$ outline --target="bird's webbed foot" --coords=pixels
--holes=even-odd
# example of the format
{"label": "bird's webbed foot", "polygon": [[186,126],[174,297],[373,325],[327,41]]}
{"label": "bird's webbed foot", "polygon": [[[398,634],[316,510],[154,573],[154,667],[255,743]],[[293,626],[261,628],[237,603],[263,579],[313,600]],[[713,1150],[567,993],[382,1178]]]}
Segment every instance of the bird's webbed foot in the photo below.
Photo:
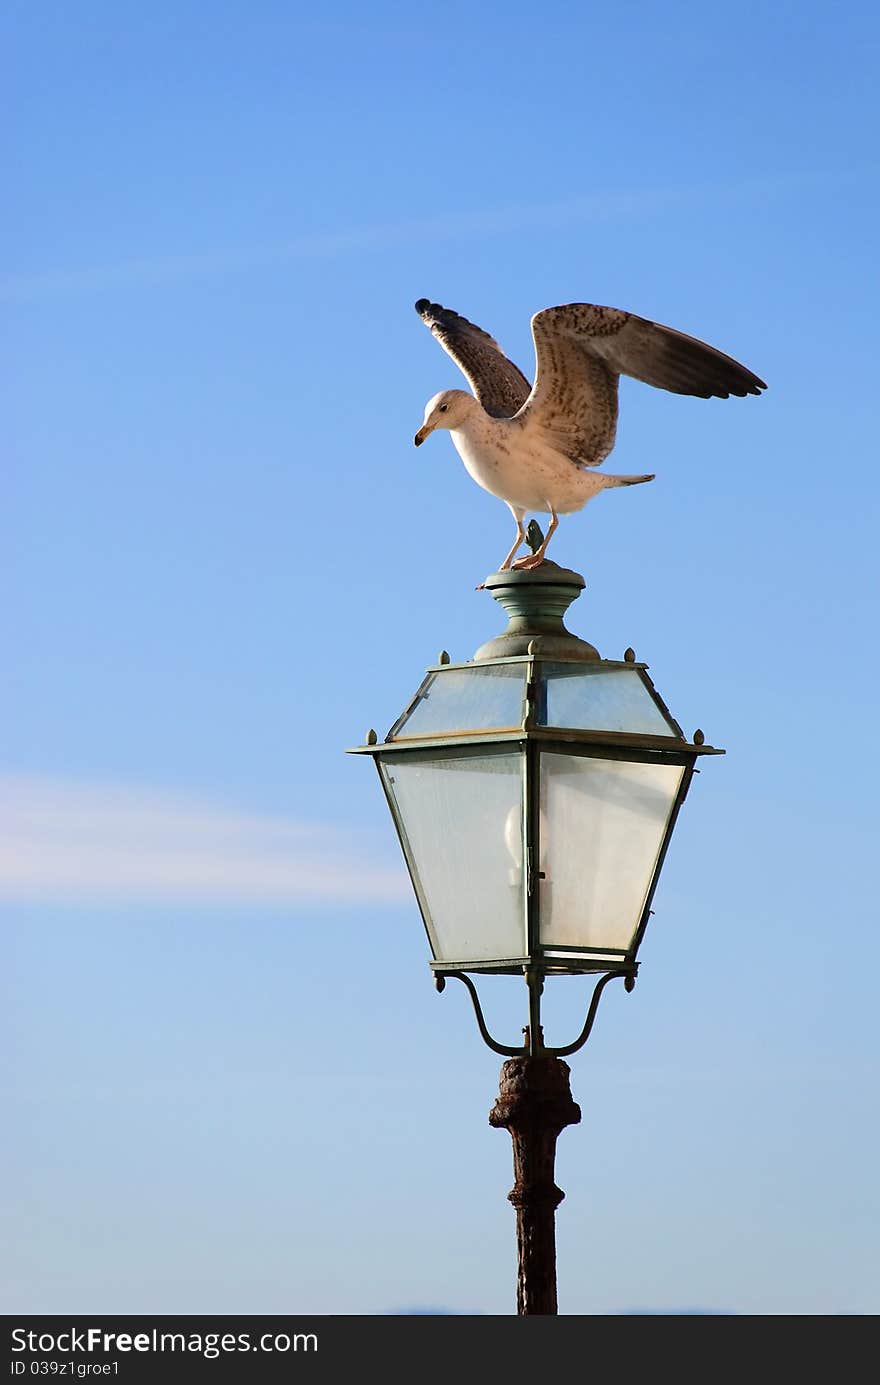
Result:
{"label": "bird's webbed foot", "polygon": [[536,553],[529,556],[521,558],[512,563],[512,568],[516,570],[531,570],[537,568],[545,561],[545,557],[543,553]]}
{"label": "bird's webbed foot", "polygon": [[511,564],[514,569],[522,571],[535,569],[544,562],[547,546],[558,524],[558,518],[556,512],[548,506],[551,518],[546,537],[535,519],[531,520],[525,534],[526,541],[531,549],[531,555],[522,557]]}

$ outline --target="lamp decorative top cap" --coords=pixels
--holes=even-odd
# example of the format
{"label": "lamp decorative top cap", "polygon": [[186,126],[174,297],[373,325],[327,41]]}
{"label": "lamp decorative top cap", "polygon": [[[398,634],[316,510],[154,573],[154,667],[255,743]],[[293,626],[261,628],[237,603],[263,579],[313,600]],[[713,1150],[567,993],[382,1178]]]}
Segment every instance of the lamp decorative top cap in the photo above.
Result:
{"label": "lamp decorative top cap", "polygon": [[546,559],[538,567],[530,569],[509,569],[496,572],[486,578],[483,586],[504,609],[509,621],[507,630],[481,646],[473,656],[476,661],[536,652],[529,647],[538,636],[541,655],[548,658],[598,660],[600,656],[596,648],[567,631],[562,619],[571,603],[580,596],[586,584],[582,575]]}

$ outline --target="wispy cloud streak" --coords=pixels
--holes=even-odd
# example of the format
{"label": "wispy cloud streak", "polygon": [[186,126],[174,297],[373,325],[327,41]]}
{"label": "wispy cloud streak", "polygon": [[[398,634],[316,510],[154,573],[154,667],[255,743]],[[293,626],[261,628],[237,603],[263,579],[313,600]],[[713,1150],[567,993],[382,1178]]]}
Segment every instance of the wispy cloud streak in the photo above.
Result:
{"label": "wispy cloud streak", "polygon": [[631,212],[647,211],[671,199],[669,191],[619,193],[546,204],[507,204],[467,215],[414,219],[367,226],[353,226],[300,235],[272,244],[209,249],[188,254],[137,258],[116,263],[0,276],[0,299],[41,297],[48,294],[83,291],[129,284],[143,284],[237,272],[283,264],[302,259],[329,258],[353,252],[393,250],[411,244],[537,229]]}
{"label": "wispy cloud streak", "polygon": [[371,861],[368,843],[340,829],[277,816],[247,814],[214,802],[129,786],[5,774],[0,777],[0,900],[81,903],[185,900],[221,903],[336,903],[354,900],[391,901],[406,898],[409,888],[403,868]]}
{"label": "wispy cloud streak", "polygon": [[207,249],[188,254],[141,257],[110,264],[0,275],[0,299],[10,301],[130,285],[158,283],[188,278],[233,273],[307,259],[334,257],[350,253],[393,250],[410,245],[559,228],[621,218],[630,219],[663,211],[666,207],[733,202],[816,185],[837,184],[864,175],[865,170],[839,169],[827,173],[817,170],[771,174],[745,179],[691,184],[600,191],[591,195],[552,202],[500,204],[463,215],[413,219],[369,226],[353,226],[294,236],[274,244]]}

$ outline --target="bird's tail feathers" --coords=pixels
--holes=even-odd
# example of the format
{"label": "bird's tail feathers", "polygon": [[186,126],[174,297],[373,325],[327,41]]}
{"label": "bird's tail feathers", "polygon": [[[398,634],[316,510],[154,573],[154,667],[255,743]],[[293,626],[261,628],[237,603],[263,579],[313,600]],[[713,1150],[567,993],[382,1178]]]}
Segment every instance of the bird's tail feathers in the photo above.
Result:
{"label": "bird's tail feathers", "polygon": [[620,487],[633,485],[651,481],[655,478],[655,474],[637,475],[610,475],[606,474],[605,477],[607,487]]}

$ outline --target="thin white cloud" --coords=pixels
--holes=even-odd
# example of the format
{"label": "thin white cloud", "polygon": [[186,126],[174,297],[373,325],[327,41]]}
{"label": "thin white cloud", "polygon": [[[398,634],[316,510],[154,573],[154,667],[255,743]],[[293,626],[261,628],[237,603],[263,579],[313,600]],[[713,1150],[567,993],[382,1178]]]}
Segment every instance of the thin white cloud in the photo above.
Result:
{"label": "thin white cloud", "polygon": [[865,175],[866,169],[791,171],[694,184],[602,190],[588,195],[554,202],[496,204],[462,215],[447,215],[366,226],[351,226],[296,236],[276,243],[245,247],[209,248],[191,253],[134,258],[116,263],[0,275],[0,299],[12,301],[125,285],[231,273],[299,260],[392,249],[409,245],[538,230],[549,230],[606,220],[631,219],[675,206],[738,202],[798,188],[839,184]]}
{"label": "thin white cloud", "polygon": [[188,254],[136,258],[115,263],[0,276],[0,299],[36,298],[48,294],[83,291],[118,285],[156,282],[231,273],[304,259],[329,258],[350,253],[392,249],[407,245],[544,228],[632,212],[650,211],[675,196],[666,190],[629,193],[611,193],[561,202],[538,204],[504,204],[465,215],[416,219],[366,226],[353,226],[297,236],[273,244],[208,249]]}
{"label": "thin white cloud", "polygon": [[127,785],[9,774],[0,776],[0,899],[10,901],[49,901],[72,904],[129,901],[182,901],[260,904],[401,900],[410,891],[402,861],[397,868],[391,850],[382,853],[389,864],[373,862],[369,843],[341,829],[275,816],[244,813],[215,802]]}

